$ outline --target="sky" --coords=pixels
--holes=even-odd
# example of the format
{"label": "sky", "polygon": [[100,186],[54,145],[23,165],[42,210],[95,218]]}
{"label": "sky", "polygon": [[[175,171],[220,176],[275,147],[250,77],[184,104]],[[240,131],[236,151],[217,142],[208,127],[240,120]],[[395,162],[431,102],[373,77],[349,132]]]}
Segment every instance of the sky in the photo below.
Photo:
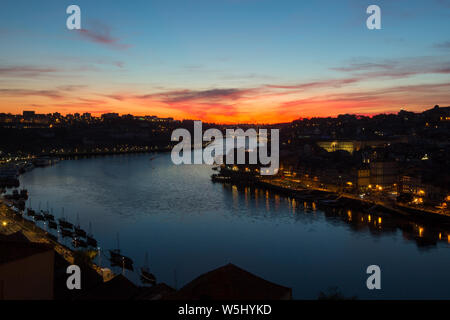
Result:
{"label": "sky", "polygon": [[[303,1],[265,0],[133,0],[70,0],[2,0],[0,6],[0,112],[21,114],[23,110],[34,110],[39,113],[59,112],[63,114],[89,112],[95,115],[111,112],[123,114],[150,115],[224,123],[265,123],[288,122],[299,118],[333,116],[346,113],[368,115],[397,112],[402,109],[413,111],[425,110],[437,105],[450,106],[450,0],[307,0]],[[81,8],[81,30],[67,30],[67,7],[73,3]],[[369,30],[366,25],[368,6],[374,4],[381,8],[381,30]]]}

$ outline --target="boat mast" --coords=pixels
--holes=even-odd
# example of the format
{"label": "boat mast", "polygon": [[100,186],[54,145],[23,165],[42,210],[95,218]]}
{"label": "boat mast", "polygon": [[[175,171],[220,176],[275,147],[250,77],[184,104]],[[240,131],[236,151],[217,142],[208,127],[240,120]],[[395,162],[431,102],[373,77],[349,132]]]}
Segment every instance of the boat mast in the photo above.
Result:
{"label": "boat mast", "polygon": [[177,276],[176,269],[174,269],[174,278],[175,286],[175,290],[177,290]]}
{"label": "boat mast", "polygon": [[146,252],[145,257],[145,261],[144,270],[148,272],[149,272],[149,267],[148,256],[148,252]]}

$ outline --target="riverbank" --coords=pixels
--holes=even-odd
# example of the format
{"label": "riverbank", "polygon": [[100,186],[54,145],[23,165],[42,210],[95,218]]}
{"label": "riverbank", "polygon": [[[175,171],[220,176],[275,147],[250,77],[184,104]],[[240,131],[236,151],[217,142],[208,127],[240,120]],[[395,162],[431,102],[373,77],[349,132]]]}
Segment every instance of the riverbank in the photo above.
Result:
{"label": "riverbank", "polygon": [[[75,252],[62,244],[52,239],[50,234],[33,223],[16,214],[11,208],[7,206],[7,202],[3,199],[0,198],[0,218],[1,220],[0,233],[6,236],[20,231],[30,242],[37,243],[42,243],[50,245],[54,248],[55,252],[62,256],[69,264],[74,264]],[[93,263],[92,267],[99,275],[103,277],[103,273],[102,268]]]}
{"label": "riverbank", "polygon": [[[166,147],[168,148],[161,148],[157,149],[145,148],[142,150],[131,150],[121,151],[121,150],[81,152],[75,152],[44,154],[37,157],[37,156],[7,163],[7,165],[3,164],[3,167],[0,167],[0,194],[8,189],[20,188],[19,176],[25,173],[31,171],[37,167],[47,167],[52,166],[64,160],[76,160],[81,158],[102,157],[117,155],[140,154],[160,154],[170,152],[172,148]],[[1,173],[5,170],[5,174]]]}
{"label": "riverbank", "polygon": [[339,193],[324,189],[299,187],[292,183],[272,178],[266,179],[238,179],[227,176],[213,175],[212,178],[213,182],[229,183],[246,186],[253,186],[297,199],[299,201],[306,201],[317,202],[318,207],[330,208],[342,207],[361,210],[370,213],[386,213],[398,215],[408,219],[422,222],[444,224],[450,228],[450,216],[442,213],[427,211],[400,205],[392,201],[383,201],[372,199],[366,199],[350,194],[341,192]]}

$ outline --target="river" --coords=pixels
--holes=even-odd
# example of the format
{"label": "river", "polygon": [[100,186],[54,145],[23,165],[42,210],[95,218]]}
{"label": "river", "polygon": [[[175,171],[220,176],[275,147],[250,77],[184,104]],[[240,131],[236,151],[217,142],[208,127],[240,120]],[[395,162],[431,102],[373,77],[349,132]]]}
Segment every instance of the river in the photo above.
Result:
{"label": "river", "polygon": [[[173,166],[169,154],[137,154],[66,160],[50,167],[33,169],[20,177],[21,186],[28,189],[33,209],[50,207],[57,218],[61,217],[62,207],[68,220],[76,223],[78,215],[81,226],[87,231],[91,223],[93,233],[104,253],[118,247],[117,234],[122,253],[133,258],[136,271],[143,265],[148,251],[150,269],[160,281],[179,288],[201,274],[228,263],[232,263],[270,281],[293,288],[294,299],[316,299],[321,291],[327,292],[330,287],[337,287],[346,297],[355,296],[360,299],[450,299],[450,239],[447,233],[438,231],[390,216],[374,217],[344,209],[326,213],[314,208],[312,203],[298,203],[294,200],[253,188],[245,188],[211,182],[212,167],[205,165]],[[381,266],[381,290],[368,290],[366,286],[366,268],[373,264]],[[127,271],[125,275],[138,284],[138,274]],[[104,254],[100,263],[107,264]]]}

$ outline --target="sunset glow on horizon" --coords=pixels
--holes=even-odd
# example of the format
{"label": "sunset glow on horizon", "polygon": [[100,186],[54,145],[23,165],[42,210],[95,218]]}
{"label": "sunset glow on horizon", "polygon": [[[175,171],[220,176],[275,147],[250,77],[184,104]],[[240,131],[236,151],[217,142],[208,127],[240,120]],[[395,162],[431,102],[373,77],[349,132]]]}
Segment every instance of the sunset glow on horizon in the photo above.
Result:
{"label": "sunset glow on horizon", "polygon": [[450,106],[450,3],[446,1],[375,1],[382,8],[383,30],[368,30],[365,25],[368,1],[255,1],[251,0],[195,1],[134,1],[132,6],[124,1],[75,1],[82,11],[82,30],[68,30],[65,24],[68,1],[15,1],[5,0],[0,17],[0,38],[2,42],[2,54],[0,58],[0,113],[20,114],[24,110],[33,110],[39,113],[91,113],[95,115],[112,112],[121,114],[148,115],[222,123],[272,123],[287,122],[302,118],[335,116],[342,114],[372,115],[382,113],[396,113],[402,109],[418,112],[440,105]]}

